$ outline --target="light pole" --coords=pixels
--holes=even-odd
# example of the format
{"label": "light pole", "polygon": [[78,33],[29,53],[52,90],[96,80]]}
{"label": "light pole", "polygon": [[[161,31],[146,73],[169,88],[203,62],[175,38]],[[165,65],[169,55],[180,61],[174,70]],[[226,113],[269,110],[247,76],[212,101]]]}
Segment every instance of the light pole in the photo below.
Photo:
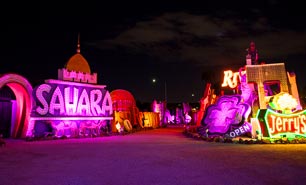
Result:
{"label": "light pole", "polygon": [[165,101],[167,104],[167,85],[166,80],[164,84],[165,92]]}

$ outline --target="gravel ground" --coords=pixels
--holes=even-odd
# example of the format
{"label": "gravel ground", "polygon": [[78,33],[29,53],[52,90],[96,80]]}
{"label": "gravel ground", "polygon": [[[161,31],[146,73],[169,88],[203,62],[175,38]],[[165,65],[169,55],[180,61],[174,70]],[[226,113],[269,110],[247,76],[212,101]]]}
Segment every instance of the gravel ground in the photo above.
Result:
{"label": "gravel ground", "polygon": [[122,136],[113,136],[93,138],[38,141],[28,142],[21,140],[6,139],[6,147],[0,147],[0,185],[137,185],[186,185],[225,184],[230,185],[247,184],[285,184],[304,185],[306,181],[306,144],[241,144],[208,142],[193,139],[183,136],[183,127],[169,127],[137,132]]}

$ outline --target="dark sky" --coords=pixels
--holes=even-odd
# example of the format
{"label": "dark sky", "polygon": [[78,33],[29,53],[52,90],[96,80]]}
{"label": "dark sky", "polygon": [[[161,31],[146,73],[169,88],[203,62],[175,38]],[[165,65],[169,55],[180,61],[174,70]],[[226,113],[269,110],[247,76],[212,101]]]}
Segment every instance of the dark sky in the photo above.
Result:
{"label": "dark sky", "polygon": [[[296,72],[299,89],[305,86],[306,75],[304,71],[306,67],[306,14],[301,1],[279,1],[275,0],[255,1],[141,1],[141,3],[133,1],[118,1],[114,0],[110,2],[100,1],[88,1],[84,2],[72,1],[44,1],[37,5],[39,11],[31,12],[26,16],[22,15],[12,21],[6,21],[1,31],[2,42],[1,47],[2,59],[0,63],[0,73],[14,72],[25,76],[33,85],[43,83],[43,79],[57,79],[57,69],[63,68],[66,62],[76,53],[78,35],[80,32],[81,53],[87,60],[93,72],[98,73],[99,84],[107,85],[107,90],[124,89],[130,91],[139,102],[150,102],[154,99],[161,100],[165,99],[165,84],[168,102],[198,102],[203,94],[205,82],[202,78],[202,74],[212,74],[216,77],[215,82],[222,82],[222,71],[226,69],[237,70],[245,65],[246,49],[251,41],[255,41],[259,54],[259,60],[268,63],[276,63],[285,62],[287,71]],[[30,11],[19,6],[18,11]],[[151,83],[153,78],[157,79],[156,84]]]}

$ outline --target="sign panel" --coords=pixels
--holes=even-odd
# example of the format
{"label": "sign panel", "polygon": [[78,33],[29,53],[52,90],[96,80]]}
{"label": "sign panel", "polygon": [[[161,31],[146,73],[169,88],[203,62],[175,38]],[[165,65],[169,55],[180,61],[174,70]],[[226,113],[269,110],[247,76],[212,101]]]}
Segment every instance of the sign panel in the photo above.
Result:
{"label": "sign panel", "polygon": [[92,117],[110,116],[113,112],[112,107],[112,103],[110,95],[108,91],[104,88],[105,86],[94,85],[71,82],[52,80],[51,83],[42,84],[37,87],[33,90],[33,95],[36,105],[33,109],[31,117]]}
{"label": "sign panel", "polygon": [[306,137],[306,110],[290,114],[285,114],[279,113],[269,109],[264,109],[266,110],[260,110],[258,118],[261,124],[261,129],[264,137],[268,137],[272,138],[283,137],[293,138],[299,136]]}

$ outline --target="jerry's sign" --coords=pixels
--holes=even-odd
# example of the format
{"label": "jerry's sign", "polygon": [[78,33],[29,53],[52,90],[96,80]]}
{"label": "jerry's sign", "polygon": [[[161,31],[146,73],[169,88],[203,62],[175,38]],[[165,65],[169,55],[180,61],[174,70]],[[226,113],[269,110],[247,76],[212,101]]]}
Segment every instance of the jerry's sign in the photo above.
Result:
{"label": "jerry's sign", "polygon": [[[283,135],[288,135],[301,136],[306,137],[306,110],[299,112],[291,114],[281,114],[274,111],[272,110],[267,109],[263,110],[260,110],[266,112],[264,113],[259,115],[259,119],[261,123],[262,128],[263,132],[263,136],[274,138],[272,137],[279,137]],[[260,115],[264,116],[260,118]]]}

